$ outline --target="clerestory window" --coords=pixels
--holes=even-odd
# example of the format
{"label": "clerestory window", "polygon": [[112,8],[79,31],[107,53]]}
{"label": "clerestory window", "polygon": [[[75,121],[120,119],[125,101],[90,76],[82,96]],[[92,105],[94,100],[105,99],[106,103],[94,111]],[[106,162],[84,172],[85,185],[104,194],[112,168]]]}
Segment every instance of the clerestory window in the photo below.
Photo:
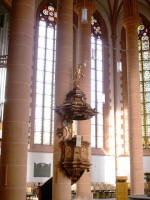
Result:
{"label": "clerestory window", "polygon": [[140,84],[141,102],[141,107],[142,125],[143,145],[144,148],[150,148],[150,30],[146,27],[144,23],[142,23],[138,28],[138,42],[139,58],[139,62],[140,80]]}
{"label": "clerestory window", "polygon": [[51,3],[47,3],[43,8],[40,13],[39,18],[37,38],[36,63],[36,72],[34,92],[35,99],[34,122],[33,128],[34,136],[34,144],[53,145],[54,125],[54,112],[55,80],[55,74],[56,52],[56,28],[57,12],[55,6]]}
{"label": "clerestory window", "polygon": [[94,117],[91,120],[91,146],[94,148],[103,148],[104,143],[103,138],[104,127],[103,126],[103,109],[104,97],[105,99],[103,92],[103,74],[102,55],[102,38],[101,40],[102,33],[100,23],[94,16],[92,16],[91,21],[91,68],[91,106],[97,110],[98,114]]}

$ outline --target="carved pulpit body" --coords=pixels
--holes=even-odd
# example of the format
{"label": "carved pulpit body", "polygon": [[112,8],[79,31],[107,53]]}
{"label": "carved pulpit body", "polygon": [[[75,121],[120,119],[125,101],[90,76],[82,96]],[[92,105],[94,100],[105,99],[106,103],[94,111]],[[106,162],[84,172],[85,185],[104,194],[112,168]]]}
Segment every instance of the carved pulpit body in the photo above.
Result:
{"label": "carved pulpit body", "polygon": [[85,170],[89,171],[90,169],[90,164],[89,160],[88,151],[89,143],[84,141],[81,142],[81,146],[76,146],[76,136],[75,136],[70,140],[62,141],[61,144],[62,149],[61,160],[61,164],[60,164],[62,168],[66,174],[71,180],[72,184],[78,181],[79,179],[82,175]]}
{"label": "carved pulpit body", "polygon": [[81,89],[79,87],[79,83],[81,78],[84,76],[83,71],[83,65],[78,65],[76,69],[75,70],[73,86],[73,90],[69,91],[63,104],[59,106],[57,106],[55,110],[57,114],[59,114],[62,118],[62,127],[58,128],[57,129],[56,133],[59,138],[61,147],[61,158],[60,165],[61,167],[64,171],[67,176],[71,179],[72,183],[73,183],[77,182],[84,172],[85,170],[89,171],[90,169],[89,154],[88,156],[89,150],[89,143],[86,141],[82,141],[81,135],[79,138],[79,135],[74,135],[73,128],[73,120],[85,120],[89,119],[97,114],[96,110],[91,108],[91,107],[87,102],[86,104],[86,99],[85,95]]}

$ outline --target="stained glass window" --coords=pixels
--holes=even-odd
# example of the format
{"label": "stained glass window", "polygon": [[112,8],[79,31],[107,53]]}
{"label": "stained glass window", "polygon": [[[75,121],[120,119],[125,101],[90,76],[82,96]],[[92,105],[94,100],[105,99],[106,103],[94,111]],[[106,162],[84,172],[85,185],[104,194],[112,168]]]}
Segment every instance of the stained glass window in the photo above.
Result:
{"label": "stained glass window", "polygon": [[93,16],[91,18],[91,24],[92,34],[94,37],[101,38],[102,33],[101,30],[100,24],[97,19]]}
{"label": "stained glass window", "polygon": [[149,55],[150,47],[150,30],[146,27],[144,23],[142,23],[138,28],[138,40],[139,58],[139,62],[140,80],[140,84],[141,102],[142,122],[142,126],[143,142],[143,147],[146,148],[150,148],[150,53]]}
{"label": "stained glass window", "polygon": [[47,22],[47,24],[51,26],[55,26],[56,25],[57,17],[57,13],[56,8],[52,5],[54,4],[48,3],[49,4],[45,5],[40,14],[40,20],[43,21]]}
{"label": "stained glass window", "polygon": [[34,123],[34,144],[39,144],[50,145],[53,143],[54,125],[54,106],[55,84],[55,80],[56,46],[56,27],[57,13],[56,9],[53,4],[48,3],[48,4],[44,6],[40,13],[38,30],[38,34],[37,38],[38,38],[36,66],[36,71],[35,96],[35,100]]}
{"label": "stained glass window", "polygon": [[6,66],[4,62],[7,61],[6,59],[5,61],[3,60],[8,58],[5,56],[0,56],[0,140],[2,137],[2,128],[3,118],[4,110],[5,94],[6,78],[7,70]]}
{"label": "stained glass window", "polygon": [[103,148],[103,105],[105,97],[103,93],[103,75],[102,56],[102,41],[101,36],[102,34],[100,24],[97,19],[92,16],[91,21],[91,33],[92,31],[91,38],[91,106],[97,110],[98,113],[95,118],[94,116],[91,120],[91,146],[94,148]]}
{"label": "stained glass window", "polygon": [[[2,131],[3,115],[4,111],[5,95],[5,88],[7,76],[7,70],[8,48],[8,41],[9,23],[9,14],[7,13],[1,13],[0,16],[0,140],[2,137]],[[1,11],[3,12],[2,9]]]}

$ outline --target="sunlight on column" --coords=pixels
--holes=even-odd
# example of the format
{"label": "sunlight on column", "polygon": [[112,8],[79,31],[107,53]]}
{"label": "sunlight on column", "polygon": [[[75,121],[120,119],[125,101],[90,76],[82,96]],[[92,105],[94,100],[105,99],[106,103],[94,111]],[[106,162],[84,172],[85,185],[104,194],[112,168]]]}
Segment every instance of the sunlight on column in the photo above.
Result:
{"label": "sunlight on column", "polygon": [[114,112],[111,110],[109,114],[109,147],[111,154],[113,154],[114,156],[115,152],[115,146],[114,131]]}
{"label": "sunlight on column", "polygon": [[129,153],[129,142],[128,127],[128,110],[126,109],[124,109],[124,132],[125,142],[124,140],[125,144],[125,154],[128,155]]}
{"label": "sunlight on column", "polygon": [[116,117],[116,121],[117,123],[116,124],[117,128],[116,126],[117,138],[117,154],[118,156],[123,154],[124,153],[123,144],[123,138],[122,140],[123,131],[121,127],[121,121],[122,123],[121,116],[121,112],[119,111],[117,111]]}

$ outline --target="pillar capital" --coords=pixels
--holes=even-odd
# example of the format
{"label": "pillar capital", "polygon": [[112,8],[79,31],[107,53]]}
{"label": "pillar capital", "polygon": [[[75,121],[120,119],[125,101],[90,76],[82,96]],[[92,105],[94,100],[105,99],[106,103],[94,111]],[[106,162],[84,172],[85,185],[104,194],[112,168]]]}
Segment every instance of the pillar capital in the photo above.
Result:
{"label": "pillar capital", "polygon": [[135,26],[134,27],[136,26],[137,27],[140,25],[141,19],[139,16],[127,16],[129,17],[124,17],[122,21],[123,26],[126,28],[129,26],[133,26],[131,27]]}

